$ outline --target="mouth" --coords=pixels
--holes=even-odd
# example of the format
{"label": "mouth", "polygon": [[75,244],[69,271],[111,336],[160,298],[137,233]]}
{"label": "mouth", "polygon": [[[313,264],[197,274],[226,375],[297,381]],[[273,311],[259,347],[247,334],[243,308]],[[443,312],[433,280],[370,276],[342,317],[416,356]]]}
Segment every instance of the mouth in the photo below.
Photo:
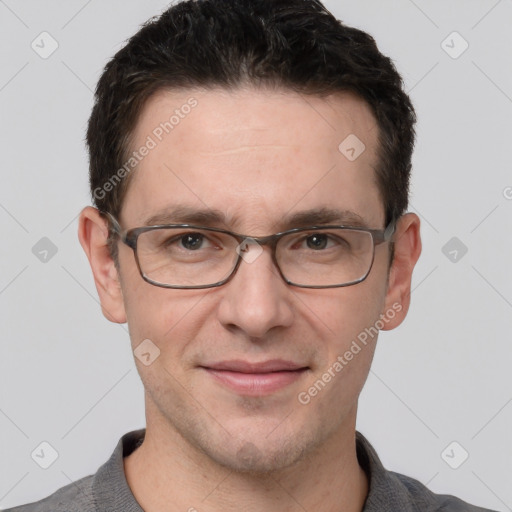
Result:
{"label": "mouth", "polygon": [[302,377],[309,369],[309,367],[283,360],[273,360],[253,363],[240,360],[233,360],[231,361],[224,361],[205,366],[201,366],[215,381],[237,393],[248,396],[260,396],[273,393],[292,384]]}

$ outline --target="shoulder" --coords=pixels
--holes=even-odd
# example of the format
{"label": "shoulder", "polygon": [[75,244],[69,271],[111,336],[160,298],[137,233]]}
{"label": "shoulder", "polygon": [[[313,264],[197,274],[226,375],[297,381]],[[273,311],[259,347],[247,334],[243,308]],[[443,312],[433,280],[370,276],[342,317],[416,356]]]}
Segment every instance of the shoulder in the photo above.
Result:
{"label": "shoulder", "polygon": [[404,490],[404,494],[408,495],[413,510],[429,512],[497,512],[491,510],[472,505],[452,495],[436,494],[431,491],[419,481],[405,475],[389,471],[390,478],[394,478]]}
{"label": "shoulder", "polygon": [[369,492],[365,503],[364,512],[398,511],[403,512],[496,512],[491,510],[471,505],[456,497],[449,495],[441,495],[433,493],[423,484],[417,480],[402,474],[387,470],[383,465],[373,447],[369,442],[360,432],[356,432],[356,448],[359,465],[366,471],[369,482]]}
{"label": "shoulder", "polygon": [[124,471],[123,458],[133,452],[141,444],[145,434],[145,429],[130,432],[122,436],[110,457],[98,470],[95,474],[84,477],[61,488],[49,496],[39,501],[9,509],[3,512],[96,512],[100,510],[104,512],[114,512],[118,511],[131,512],[143,512],[134,497],[128,485]]}
{"label": "shoulder", "polygon": [[97,510],[93,500],[92,485],[94,476],[90,475],[59,489],[54,493],[39,501],[5,510],[4,512],[94,512]]}

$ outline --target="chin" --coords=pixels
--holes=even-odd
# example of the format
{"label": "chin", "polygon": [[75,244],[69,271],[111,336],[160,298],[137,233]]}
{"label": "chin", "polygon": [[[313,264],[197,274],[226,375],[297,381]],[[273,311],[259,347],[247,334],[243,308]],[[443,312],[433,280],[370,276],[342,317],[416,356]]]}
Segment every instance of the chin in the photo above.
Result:
{"label": "chin", "polygon": [[324,438],[324,433],[318,430],[321,426],[312,424],[308,429],[306,425],[292,425],[284,423],[276,427],[275,423],[272,429],[266,428],[261,424],[257,425],[245,425],[245,429],[238,429],[236,434],[228,428],[233,435],[229,435],[225,430],[211,430],[207,432],[187,432],[189,443],[193,443],[213,462],[234,472],[256,476],[263,476],[282,471],[299,463],[315,450]]}
{"label": "chin", "polygon": [[217,463],[232,471],[253,476],[267,476],[273,473],[279,472],[294,465],[304,458],[309,451],[305,446],[295,443],[282,443],[278,448],[265,446],[259,447],[251,441],[242,441],[241,445],[236,448],[234,452],[211,453],[207,454]]}

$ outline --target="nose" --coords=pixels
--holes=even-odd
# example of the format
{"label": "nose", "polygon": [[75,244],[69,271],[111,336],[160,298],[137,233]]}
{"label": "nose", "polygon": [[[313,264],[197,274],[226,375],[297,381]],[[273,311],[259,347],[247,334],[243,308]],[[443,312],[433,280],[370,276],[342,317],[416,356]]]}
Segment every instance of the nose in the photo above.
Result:
{"label": "nose", "polygon": [[[218,311],[219,321],[227,328],[236,328],[253,338],[262,338],[272,329],[279,327],[289,327],[294,319],[291,304],[292,292],[282,278],[272,260],[270,247],[265,247],[262,252],[259,246],[252,246],[245,254],[236,273],[229,282],[223,285],[223,294]],[[250,251],[256,251],[253,255]],[[254,259],[254,254],[258,254]]]}

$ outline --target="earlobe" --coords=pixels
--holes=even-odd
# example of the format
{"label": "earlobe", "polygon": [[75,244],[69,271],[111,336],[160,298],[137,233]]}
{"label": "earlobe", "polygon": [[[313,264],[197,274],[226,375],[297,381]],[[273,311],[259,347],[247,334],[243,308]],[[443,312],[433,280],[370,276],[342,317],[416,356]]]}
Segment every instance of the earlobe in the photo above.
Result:
{"label": "earlobe", "polygon": [[412,213],[407,213],[399,219],[394,237],[394,256],[390,271],[386,296],[384,315],[388,312],[394,311],[393,318],[390,318],[382,330],[390,330],[401,324],[407,315],[410,303],[412,273],[421,252],[420,223],[418,216]]}
{"label": "earlobe", "polygon": [[123,297],[118,272],[107,245],[108,233],[107,223],[96,208],[86,207],[80,213],[78,234],[79,240],[88,258],[94,278],[96,287],[99,297],[103,314],[109,320],[116,323],[126,323],[126,316]]}

